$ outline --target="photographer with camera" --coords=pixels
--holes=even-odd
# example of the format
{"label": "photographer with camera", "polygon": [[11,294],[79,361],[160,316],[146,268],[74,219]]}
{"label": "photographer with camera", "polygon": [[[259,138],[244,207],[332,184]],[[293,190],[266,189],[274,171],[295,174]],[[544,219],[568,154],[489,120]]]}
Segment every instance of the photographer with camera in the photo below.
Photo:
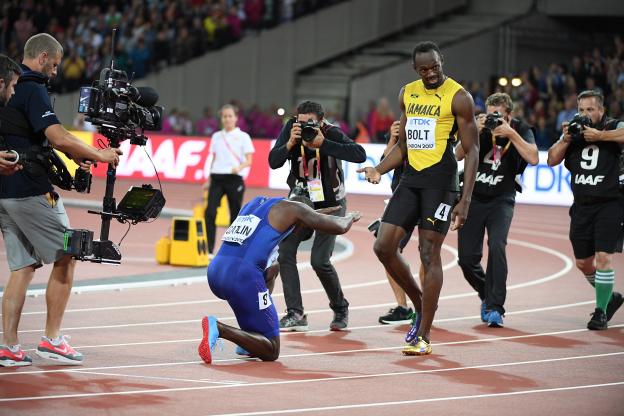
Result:
{"label": "photographer with camera", "polygon": [[[344,217],[346,210],[346,202],[342,161],[361,163],[367,159],[364,148],[354,142],[337,127],[330,124],[324,118],[324,110],[320,104],[310,101],[303,101],[297,108],[297,116],[286,123],[269,155],[269,165],[273,170],[283,166],[286,161],[290,161],[290,171],[287,181],[292,194],[305,195],[313,201],[315,209],[331,207],[338,204],[341,208],[333,214]],[[344,297],[338,276],[330,260],[337,236],[317,231],[312,245],[310,262],[325,290],[334,314],[330,330],[340,330],[346,328],[348,323],[348,302]],[[296,235],[291,235],[281,242],[279,248],[279,261],[287,311],[286,315],[280,320],[280,329],[287,331],[307,330],[308,325],[302,301],[296,255],[301,239]]]}
{"label": "photographer with camera", "polygon": [[[458,262],[466,280],[477,292],[481,301],[480,319],[490,327],[502,327],[506,294],[506,283],[508,272],[506,253],[506,245],[514,210],[516,191],[521,191],[515,180],[516,176],[522,174],[527,164],[536,165],[539,161],[537,148],[532,128],[518,119],[513,118],[513,101],[507,93],[495,93],[488,97],[485,103],[487,114],[479,114],[477,118],[480,145],[478,169],[467,220],[464,225],[458,232]],[[488,262],[485,273],[481,264],[484,237],[486,230],[488,238]],[[461,161],[464,157],[464,151],[459,145],[455,150],[456,158]]]}
{"label": "photographer with camera", "polygon": [[569,211],[571,219],[569,236],[573,249],[577,267],[584,275],[587,281],[595,288],[596,308],[587,326],[589,330],[602,330],[607,329],[609,321],[624,301],[621,294],[613,291],[615,273],[612,264],[613,252],[622,253],[624,210],[624,198],[621,192],[620,176],[622,151],[621,146],[624,141],[624,122],[606,117],[604,106],[604,98],[601,92],[596,90],[585,90],[577,96],[578,113],[571,121],[562,123],[563,135],[548,151],[548,166],[556,166],[565,159],[565,165],[571,174],[571,185],[574,201]]}
{"label": "photographer with camera", "polygon": [[[64,253],[64,233],[69,223],[62,201],[54,190],[47,173],[49,166],[42,166],[42,154],[51,152],[50,146],[68,154],[77,162],[96,161],[117,165],[122,151],[112,148],[98,149],[86,144],[65,130],[55,115],[46,87],[48,80],[55,76],[63,55],[63,49],[59,42],[48,34],[42,33],[30,37],[24,47],[24,58],[21,67],[23,72],[15,88],[15,94],[6,107],[0,108],[0,131],[9,149],[14,150],[26,158],[19,161],[25,167],[11,176],[3,176],[0,180],[0,223],[6,247],[7,258],[11,272],[2,298],[2,313],[4,344],[0,349],[0,366],[23,366],[32,364],[31,358],[24,353],[18,342],[17,331],[27,289],[36,269],[44,264],[54,263],[46,291],[47,315],[45,333],[35,352],[41,357],[65,364],[81,365],[84,357],[72,348],[60,333],[61,322],[71,290],[75,263],[71,256]],[[91,162],[83,162],[80,167],[88,170]]]}
{"label": "photographer with camera", "polygon": [[[4,107],[7,103],[14,93],[14,88],[22,71],[18,64],[8,57],[6,55],[0,54],[0,107]],[[0,175],[10,175],[21,169],[21,165],[17,163],[15,153],[4,150],[0,150]]]}

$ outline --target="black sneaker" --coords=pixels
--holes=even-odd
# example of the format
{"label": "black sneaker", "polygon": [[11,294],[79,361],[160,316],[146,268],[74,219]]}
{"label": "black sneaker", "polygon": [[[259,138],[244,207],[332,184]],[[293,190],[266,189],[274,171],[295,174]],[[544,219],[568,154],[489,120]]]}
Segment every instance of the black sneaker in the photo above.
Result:
{"label": "black sneaker", "polygon": [[410,317],[413,312],[412,308],[407,308],[400,306],[390,309],[387,314],[380,316],[378,321],[382,324],[402,324],[411,323],[411,319]]}
{"label": "black sneaker", "polygon": [[607,321],[610,321],[613,316],[617,310],[621,307],[624,302],[624,299],[622,295],[618,292],[613,292],[610,300],[608,304],[606,309],[606,313]]}
{"label": "black sneaker", "polygon": [[296,331],[308,331],[307,315],[301,315],[293,311],[287,311],[287,314],[281,318],[279,324],[281,332]]}
{"label": "black sneaker", "polygon": [[605,312],[598,308],[597,307],[592,315],[591,320],[587,323],[587,328],[591,330],[606,330],[608,326],[607,323],[607,317]]}
{"label": "black sneaker", "polygon": [[345,308],[344,310],[336,311],[334,312],[334,316],[333,320],[330,324],[330,331],[338,331],[342,330],[346,328],[348,324],[348,309]]}

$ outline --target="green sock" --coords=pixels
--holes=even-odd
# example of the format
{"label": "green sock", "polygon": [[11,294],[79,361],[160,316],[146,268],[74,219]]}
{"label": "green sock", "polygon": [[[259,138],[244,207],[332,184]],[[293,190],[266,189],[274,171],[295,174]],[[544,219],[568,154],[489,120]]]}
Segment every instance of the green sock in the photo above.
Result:
{"label": "green sock", "polygon": [[591,287],[595,287],[595,274],[590,274],[592,275],[585,275],[585,277],[589,284],[593,286]]}
{"label": "green sock", "polygon": [[609,270],[597,270],[595,276],[596,303],[596,307],[606,312],[606,309],[612,295],[614,283],[614,276],[615,274],[613,269]]}

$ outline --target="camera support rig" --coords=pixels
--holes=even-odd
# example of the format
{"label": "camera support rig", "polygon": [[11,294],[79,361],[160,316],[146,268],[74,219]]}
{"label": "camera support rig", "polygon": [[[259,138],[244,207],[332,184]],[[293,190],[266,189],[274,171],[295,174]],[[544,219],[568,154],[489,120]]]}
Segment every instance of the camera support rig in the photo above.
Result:
{"label": "camera support rig", "polygon": [[[132,145],[145,145],[148,139],[144,134],[145,130],[157,131],[161,129],[163,107],[155,105],[158,99],[158,93],[149,87],[133,87],[125,72],[114,68],[114,50],[116,29],[114,29],[112,44],[113,49],[110,68],[103,68],[98,81],[91,87],[81,87],[78,112],[85,114],[87,121],[91,122],[108,141],[111,148],[119,148],[121,142],[128,139]],[[109,239],[110,223],[113,218],[126,223],[134,224],[158,217],[166,201],[161,190],[155,189],[150,185],[144,185],[140,187],[132,187],[124,196],[118,206],[114,197],[114,186],[116,178],[116,167],[108,163],[106,178],[106,188],[101,211],[87,211],[101,217],[100,240],[93,240],[93,232],[85,229],[68,229],[65,233],[64,251],[77,259],[100,263],[121,264],[121,254],[118,246]]]}

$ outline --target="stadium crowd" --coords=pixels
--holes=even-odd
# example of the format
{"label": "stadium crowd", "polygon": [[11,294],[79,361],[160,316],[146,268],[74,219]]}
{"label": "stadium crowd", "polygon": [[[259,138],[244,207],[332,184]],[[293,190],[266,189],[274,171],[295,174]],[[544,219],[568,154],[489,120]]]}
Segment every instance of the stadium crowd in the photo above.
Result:
{"label": "stadium crowd", "polygon": [[112,28],[118,28],[118,35],[115,58],[117,68],[134,74],[135,79],[141,78],[168,65],[180,64],[214,49],[221,48],[246,36],[297,18],[343,0],[192,0],[110,1],[56,0],[44,2],[31,0],[10,0],[2,2],[0,9],[0,52],[20,61],[25,41],[34,34],[44,32],[53,35],[63,46],[65,53],[61,74],[55,81],[54,89],[62,93],[77,89],[80,85],[89,84],[110,61]]}

